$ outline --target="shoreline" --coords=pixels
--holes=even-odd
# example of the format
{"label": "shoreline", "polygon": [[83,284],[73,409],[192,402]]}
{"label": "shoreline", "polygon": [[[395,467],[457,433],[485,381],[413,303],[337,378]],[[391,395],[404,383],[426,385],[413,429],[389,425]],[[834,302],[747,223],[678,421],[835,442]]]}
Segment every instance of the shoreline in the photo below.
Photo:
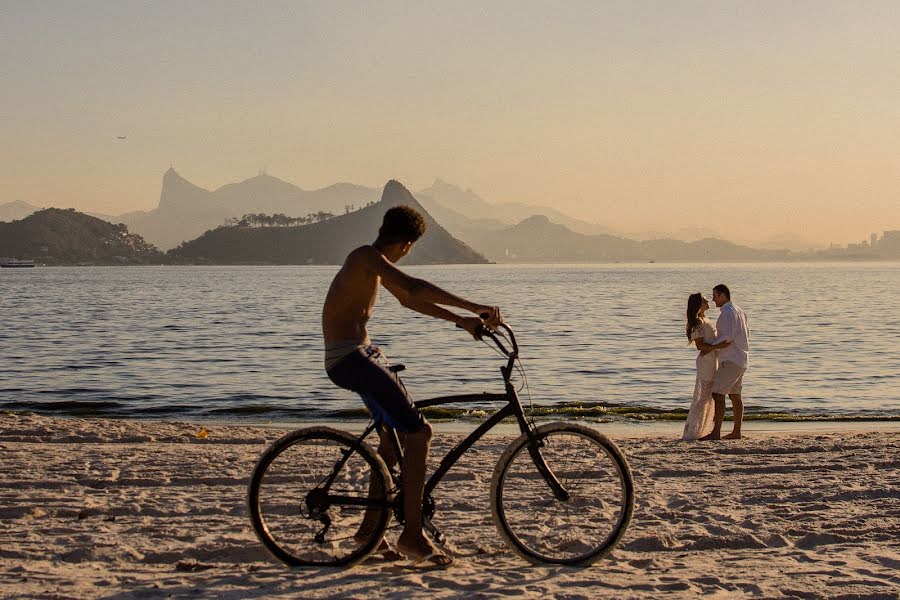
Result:
{"label": "shoreline", "polygon": [[[257,457],[284,429],[231,424],[48,417],[2,413],[0,417],[0,549],[0,597],[19,598],[336,598],[380,597],[497,598],[506,596],[592,598],[727,597],[796,598],[800,597],[895,598],[900,581],[900,548],[895,537],[900,525],[900,432],[747,429],[748,436],[739,441],[682,443],[670,436],[647,435],[654,428],[608,433],[629,459],[636,483],[636,514],[619,548],[589,569],[528,564],[509,551],[499,538],[490,516],[490,480],[495,463],[513,436],[497,433],[474,445],[436,490],[437,523],[447,535],[456,563],[445,571],[412,570],[400,564],[371,559],[352,569],[288,569],[271,559],[251,532],[245,505],[246,486]],[[462,435],[438,427],[429,464],[432,468]],[[208,434],[198,438],[200,425]]]}
{"label": "shoreline", "polygon": [[[746,437],[778,435],[823,433],[829,434],[900,432],[900,421],[857,421],[745,421],[741,428]],[[581,420],[551,419],[538,421],[537,425],[560,421],[576,423],[594,428],[610,437],[680,439],[684,421],[624,422],[599,423]],[[258,422],[238,423],[214,420],[187,420],[187,422],[220,427],[244,426],[281,431],[288,431],[305,427],[326,426],[361,433],[368,423],[361,420],[341,421],[324,419],[317,421],[301,421],[286,423]],[[436,434],[453,434],[466,435],[477,428],[480,422],[462,421],[439,421],[429,420]],[[520,434],[517,424],[513,422],[503,422],[493,428],[486,436],[516,436]],[[723,434],[729,431],[730,421],[724,421]]]}
{"label": "shoreline", "polygon": [[[25,410],[0,410],[0,416],[35,417],[64,420],[99,420],[114,423],[159,424],[190,424],[198,426],[224,428],[250,428],[283,432],[307,427],[324,426],[361,433],[370,422],[362,418],[274,421],[245,419],[240,421],[218,418],[178,417],[174,416],[157,418],[112,417],[99,415],[51,415]],[[857,433],[900,432],[900,419],[870,419],[852,418],[844,420],[745,420],[741,430],[749,436],[820,433]],[[577,423],[591,427],[611,437],[643,437],[680,439],[684,424],[684,420],[625,420],[600,422],[583,419],[542,418],[535,421],[538,425],[559,421]],[[466,435],[477,428],[485,420],[459,420],[428,419],[436,433]],[[509,417],[488,432],[487,436],[517,436],[521,433],[515,421]],[[727,418],[723,424],[723,434],[730,430],[731,420]]]}

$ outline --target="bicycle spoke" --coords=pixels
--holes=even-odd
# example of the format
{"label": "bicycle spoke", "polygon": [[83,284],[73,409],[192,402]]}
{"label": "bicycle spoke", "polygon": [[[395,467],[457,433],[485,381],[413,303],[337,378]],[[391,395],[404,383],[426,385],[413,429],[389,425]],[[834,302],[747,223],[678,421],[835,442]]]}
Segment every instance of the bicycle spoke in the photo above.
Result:
{"label": "bicycle spoke", "polygon": [[298,438],[273,445],[272,456],[261,460],[262,473],[255,473],[251,485],[251,519],[258,536],[277,557],[291,564],[349,564],[362,558],[376,546],[386,528],[389,511],[385,467],[370,450],[353,449],[355,442],[351,435],[324,428],[312,428],[288,435]]}
{"label": "bicycle spoke", "polygon": [[540,454],[548,468],[557,478],[568,494],[567,501],[558,500],[536,466],[526,441],[511,455],[506,457],[499,474],[495,474],[494,505],[495,519],[501,532],[510,544],[529,559],[574,564],[595,560],[615,544],[630,517],[632,491],[630,477],[604,445],[609,443],[597,433],[581,426],[556,424],[543,433]]}

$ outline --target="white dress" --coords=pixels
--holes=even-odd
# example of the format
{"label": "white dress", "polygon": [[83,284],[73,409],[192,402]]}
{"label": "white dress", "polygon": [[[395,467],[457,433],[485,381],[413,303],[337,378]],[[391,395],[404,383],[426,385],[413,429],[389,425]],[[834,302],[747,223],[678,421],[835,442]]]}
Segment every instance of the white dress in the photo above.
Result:
{"label": "white dress", "polygon": [[[704,355],[697,354],[696,367],[697,371],[692,401],[685,424],[682,439],[686,441],[696,440],[711,432],[714,419],[714,403],[712,397],[712,390],[713,382],[717,368],[717,351],[712,351]],[[701,339],[708,343],[713,342],[717,334],[714,325],[704,318],[700,320],[691,333],[691,341]]]}

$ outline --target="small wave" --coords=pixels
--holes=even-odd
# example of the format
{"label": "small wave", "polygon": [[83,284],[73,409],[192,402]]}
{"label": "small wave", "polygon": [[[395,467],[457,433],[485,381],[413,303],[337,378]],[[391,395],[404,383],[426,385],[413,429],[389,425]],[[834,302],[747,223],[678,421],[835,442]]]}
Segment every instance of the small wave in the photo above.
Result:
{"label": "small wave", "polygon": [[219,408],[206,411],[210,414],[228,414],[241,415],[252,414],[256,415],[277,412],[285,409],[272,405],[245,405],[242,406]]}
{"label": "small wave", "polygon": [[896,421],[900,421],[900,415],[854,415],[818,414],[771,413],[745,413],[744,418],[745,421],[763,421],[786,422],[857,422]]}
{"label": "small wave", "polygon": [[133,412],[139,415],[170,416],[176,417],[206,412],[201,407],[189,405],[159,405],[155,406],[149,406],[145,407],[129,408],[129,413]]}
{"label": "small wave", "polygon": [[70,395],[101,394],[106,393],[106,390],[98,388],[89,388],[74,387],[70,388],[53,389],[39,390],[35,392],[42,395],[63,396]]}
{"label": "small wave", "polygon": [[25,411],[76,416],[103,415],[116,412],[126,406],[121,403],[113,401],[96,401],[63,400],[59,401],[11,401],[0,403],[0,407],[6,410],[19,411]]}

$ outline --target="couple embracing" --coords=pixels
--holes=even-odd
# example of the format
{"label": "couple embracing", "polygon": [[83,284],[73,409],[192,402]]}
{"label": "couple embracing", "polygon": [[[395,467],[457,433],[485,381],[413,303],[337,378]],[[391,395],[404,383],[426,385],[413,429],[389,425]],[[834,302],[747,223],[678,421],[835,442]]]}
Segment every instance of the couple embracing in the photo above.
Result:
{"label": "couple embracing", "polygon": [[[742,390],[743,375],[749,364],[749,330],[744,312],[732,302],[729,288],[722,283],[713,288],[712,300],[721,311],[715,326],[706,318],[705,313],[710,305],[701,293],[692,294],[688,300],[687,312],[686,335],[699,351],[696,361],[697,373],[693,397],[684,429],[682,440],[699,440],[740,439],[743,413]],[[731,433],[721,436],[721,429],[726,407],[725,398],[727,394],[732,403],[734,427]]]}

